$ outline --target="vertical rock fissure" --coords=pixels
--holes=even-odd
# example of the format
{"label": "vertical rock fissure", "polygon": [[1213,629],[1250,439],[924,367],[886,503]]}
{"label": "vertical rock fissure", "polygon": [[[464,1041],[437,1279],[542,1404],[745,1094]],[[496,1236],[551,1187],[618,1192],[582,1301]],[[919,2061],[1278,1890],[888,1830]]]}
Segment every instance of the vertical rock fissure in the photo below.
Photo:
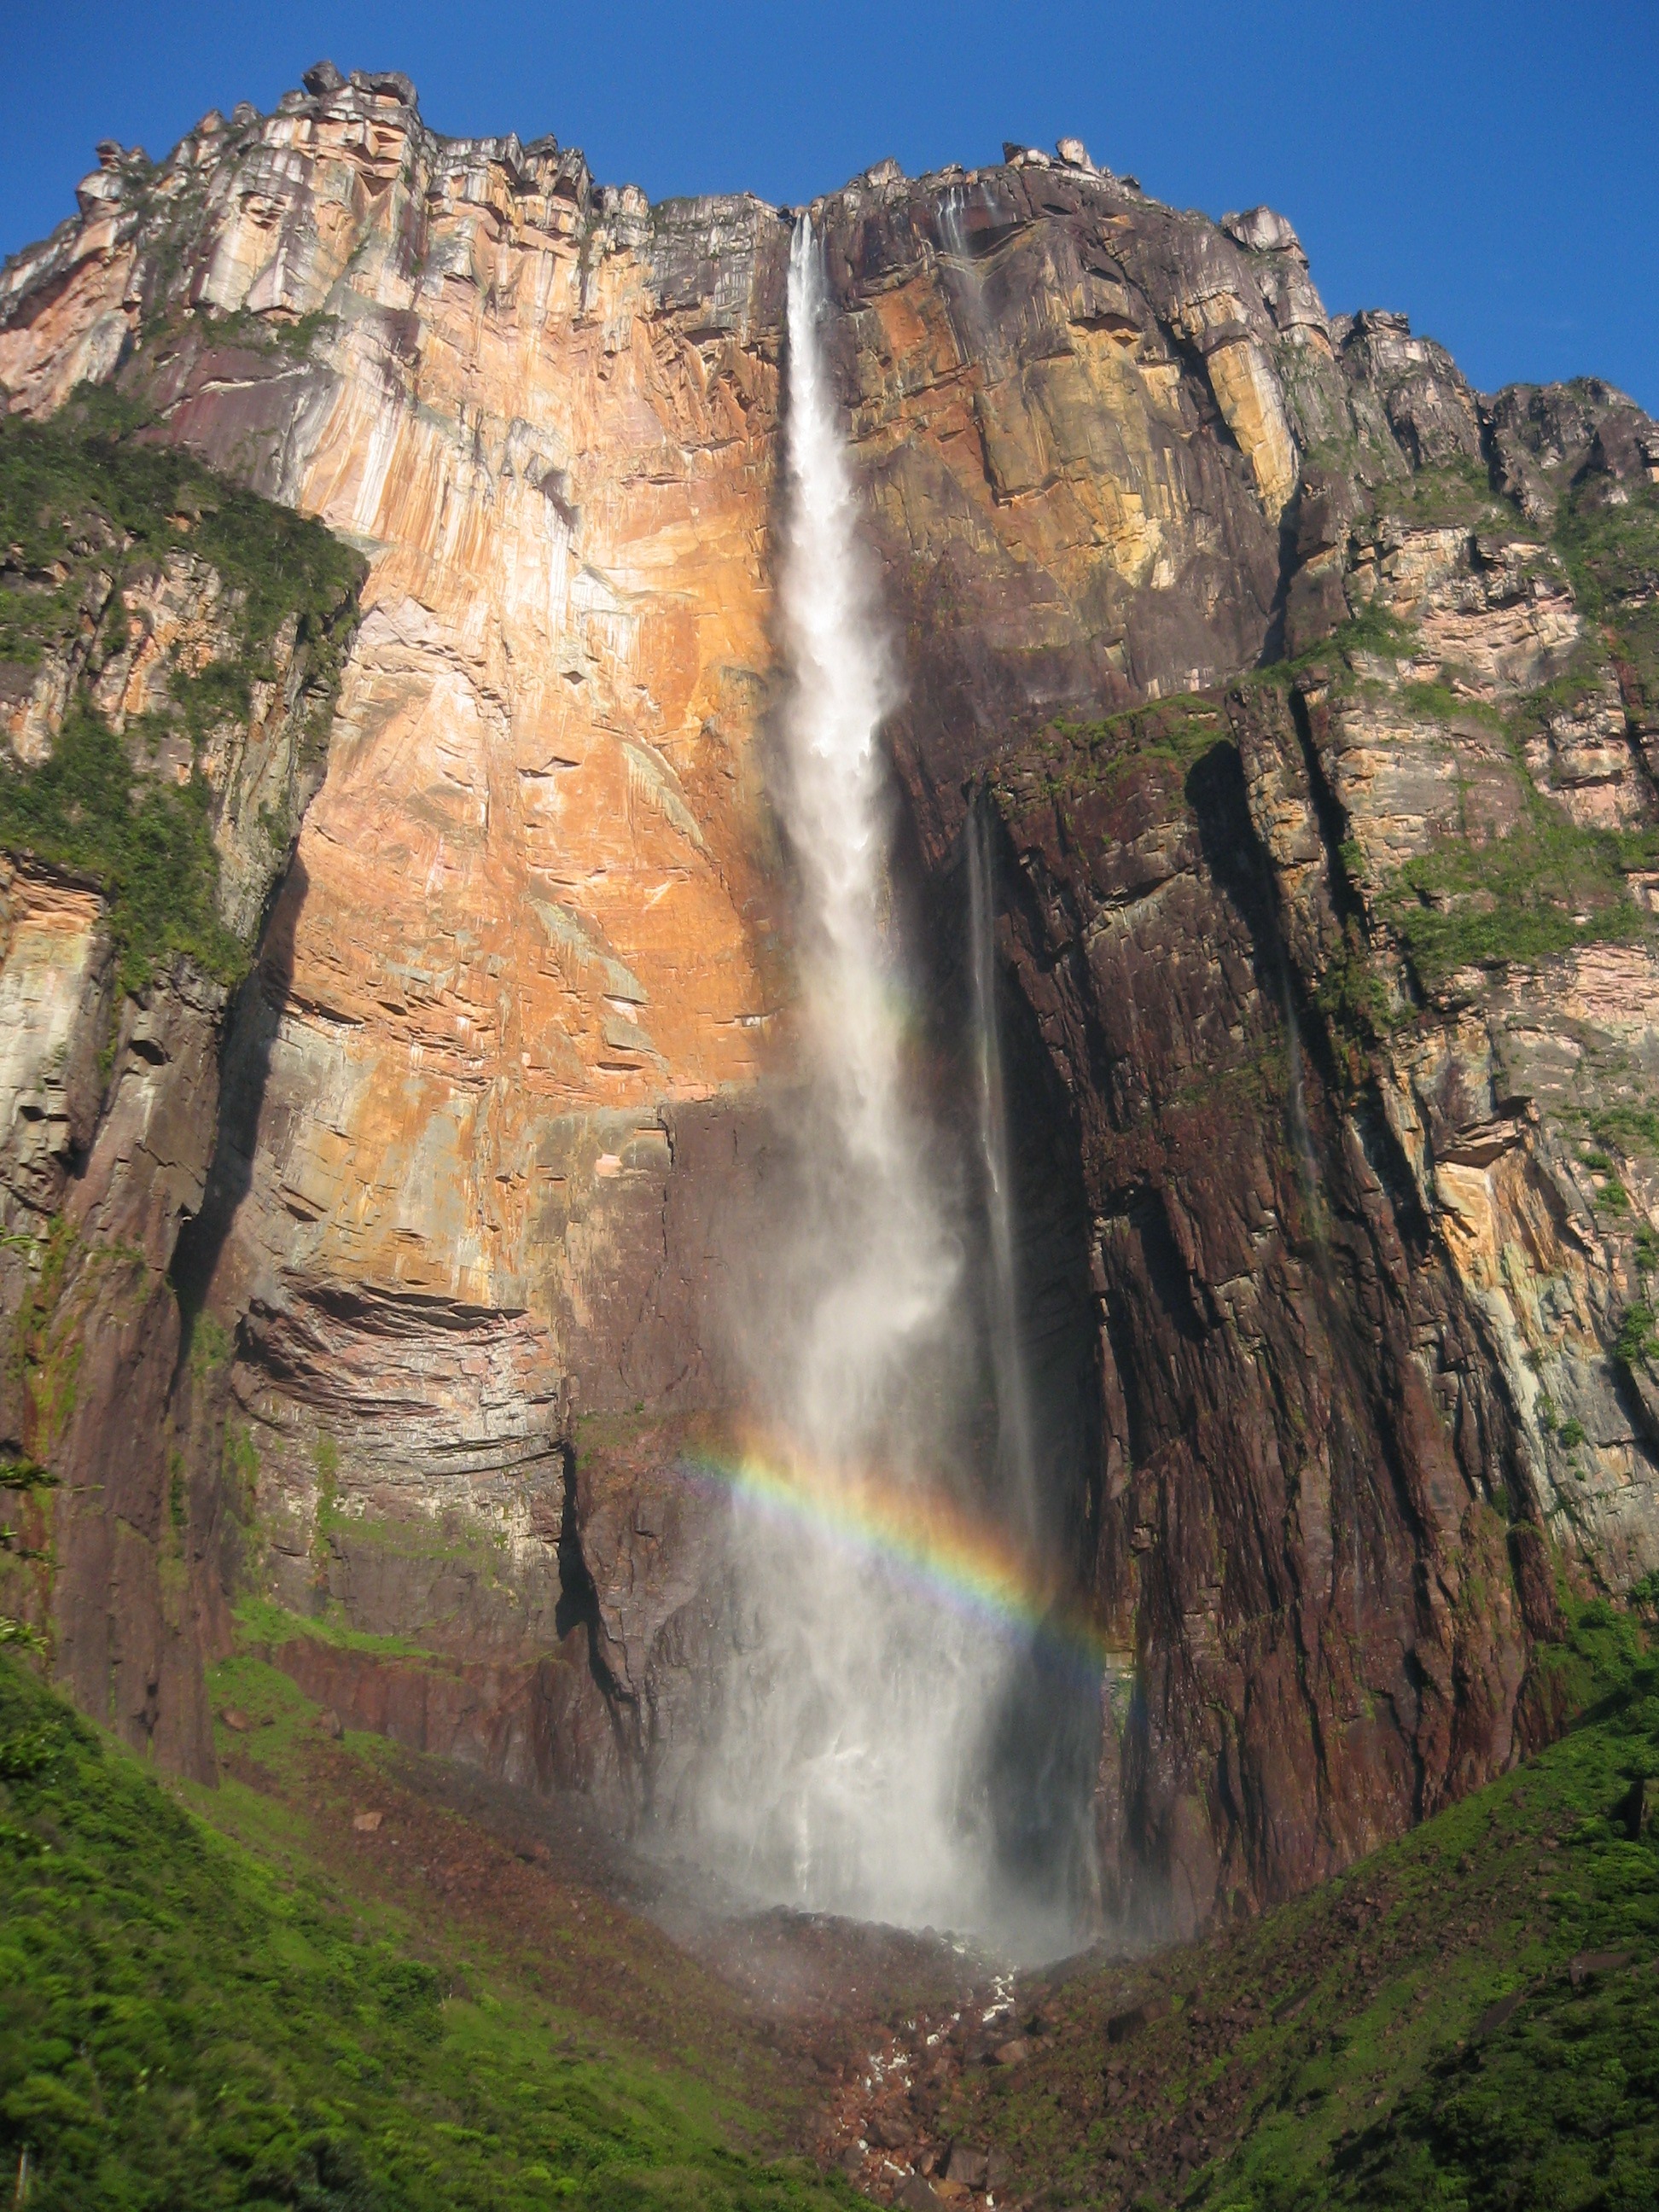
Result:
{"label": "vertical rock fissure", "polygon": [[1364,905],[1350,878],[1341,852],[1350,830],[1343,806],[1331,784],[1320,755],[1305,698],[1293,685],[1289,693],[1290,709],[1307,774],[1315,816],[1324,851],[1327,878],[1333,905],[1340,921],[1364,924]]}
{"label": "vertical rock fissure", "polygon": [[590,1673],[603,1698],[624,1773],[635,1771],[648,1778],[639,1746],[639,1698],[620,1682],[603,1651],[604,1628],[597,1587],[583,1547],[575,1451],[568,1445],[562,1452],[562,1508],[556,1549],[560,1592],[555,1615],[555,1632],[562,1639],[577,1629],[584,1632]]}

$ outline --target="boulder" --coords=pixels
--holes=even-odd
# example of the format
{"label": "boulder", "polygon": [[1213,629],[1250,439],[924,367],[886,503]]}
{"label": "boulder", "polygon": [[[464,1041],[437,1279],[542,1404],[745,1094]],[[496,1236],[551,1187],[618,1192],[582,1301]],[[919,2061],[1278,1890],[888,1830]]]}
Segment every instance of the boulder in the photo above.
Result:
{"label": "boulder", "polygon": [[1237,212],[1223,216],[1220,228],[1237,243],[1251,252],[1292,252],[1305,258],[1297,234],[1284,216],[1264,204],[1240,213]]}
{"label": "boulder", "polygon": [[413,110],[418,106],[417,94],[411,81],[402,72],[393,70],[372,72],[352,71],[350,80],[352,87],[372,96],[392,99],[400,106]]}

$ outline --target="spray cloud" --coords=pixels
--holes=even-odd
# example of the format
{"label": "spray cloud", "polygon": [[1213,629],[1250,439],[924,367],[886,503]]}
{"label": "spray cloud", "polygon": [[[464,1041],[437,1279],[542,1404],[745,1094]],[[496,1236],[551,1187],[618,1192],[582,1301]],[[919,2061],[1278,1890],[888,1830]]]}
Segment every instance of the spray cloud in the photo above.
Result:
{"label": "spray cloud", "polygon": [[[788,282],[789,397],[781,615],[791,679],[780,802],[799,866],[805,1082],[796,1126],[798,1167],[780,1250],[768,1254],[763,1324],[749,1331],[763,1437],[750,1441],[750,1466],[765,1473],[733,1486],[732,1563],[737,1632],[712,1753],[700,1776],[696,1814],[705,1847],[750,1891],[780,1901],[903,1924],[983,1928],[1000,1916],[987,1749],[1022,1651],[1019,1639],[936,1601],[883,1546],[850,1546],[835,1535],[874,1510],[909,1529],[951,1526],[951,1413],[971,1395],[963,1259],[951,1198],[932,1164],[939,1146],[905,1092],[902,989],[886,925],[888,816],[879,725],[898,695],[856,527],[857,501],[823,358],[822,260],[805,217],[794,231]],[[998,1122],[992,1158],[997,1276],[1012,1304],[1005,1134]],[[1030,1481],[1023,1388],[998,1358],[1006,1447]],[[981,1109],[1001,1107],[994,1067],[981,1066]],[[813,1501],[806,1511],[774,1510],[780,1489]],[[988,1005],[989,976],[975,974],[980,1010]],[[976,875],[975,925],[988,889]]]}

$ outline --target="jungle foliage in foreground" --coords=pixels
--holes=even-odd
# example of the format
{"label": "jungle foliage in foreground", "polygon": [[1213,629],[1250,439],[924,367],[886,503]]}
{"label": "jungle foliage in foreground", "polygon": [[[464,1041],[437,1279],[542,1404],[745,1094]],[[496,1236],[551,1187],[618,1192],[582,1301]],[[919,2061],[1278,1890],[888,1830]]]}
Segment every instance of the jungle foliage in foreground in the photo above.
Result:
{"label": "jungle foliage in foreground", "polygon": [[[585,2025],[568,2000],[614,1939],[591,1918],[565,1972],[536,1990],[458,1917],[406,1918],[318,1844],[316,1712],[272,1670],[244,1659],[219,1670],[276,1796],[227,1779],[210,1825],[12,1662],[0,1662],[0,2171],[7,2187],[27,2148],[33,2208],[292,2207],[339,2212],[550,2204],[769,2212],[852,2201],[843,2186],[732,2148],[745,2122],[708,2074]],[[1249,1924],[1140,1965],[1077,1970],[1028,1988],[1047,2030],[1024,2067],[972,2069],[951,2122],[964,2140],[1005,2148],[1018,2175],[1010,2200],[1051,2207],[1183,2205],[1213,2212],[1636,2212],[1659,2201],[1659,1675],[1631,1617],[1590,1607],[1555,1660],[1557,1706],[1584,1706],[1583,1721],[1547,1753],[1314,1893]],[[375,1740],[351,1739],[336,1752],[347,1791],[372,1786]]]}
{"label": "jungle foliage in foreground", "polygon": [[30,2212],[201,2212],[217,2207],[357,2212],[576,2205],[604,2212],[685,2207],[715,2212],[790,2212],[848,2201],[845,2191],[729,2148],[730,2117],[703,2082],[641,2053],[605,2047],[528,1988],[398,1937],[394,1923],[366,1917],[289,1860],[267,1862],[208,1825],[10,1660],[0,1668],[0,2183],[8,2198],[26,2151]]}
{"label": "jungle foliage in foreground", "polygon": [[1028,2066],[969,2074],[954,2120],[966,2133],[1001,2145],[1041,2206],[1183,2206],[1225,2212],[1648,2212],[1659,2200],[1659,1681],[1633,1617],[1592,1605],[1553,1660],[1563,1702],[1587,1707],[1579,1723],[1545,1753],[1308,1895],[1250,1923],[1133,1967],[1086,1970],[1030,1991],[1048,2024],[1043,2044]]}

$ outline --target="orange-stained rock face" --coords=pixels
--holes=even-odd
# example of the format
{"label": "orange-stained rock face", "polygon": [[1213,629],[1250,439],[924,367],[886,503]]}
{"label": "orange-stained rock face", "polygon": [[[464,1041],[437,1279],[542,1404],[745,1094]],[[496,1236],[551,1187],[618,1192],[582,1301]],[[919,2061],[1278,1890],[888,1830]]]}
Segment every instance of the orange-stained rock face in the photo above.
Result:
{"label": "orange-stained rock face", "polygon": [[[1043,1442],[1120,1682],[1095,1795],[1103,1873],[1173,1927],[1308,1881],[1504,1762],[1537,1718],[1522,1678],[1549,1579],[1540,1526],[1619,1585],[1656,1559],[1659,1367],[1608,1356],[1645,1262],[1560,1135],[1654,1079],[1652,933],[1419,992],[1388,915],[1401,869],[1457,838],[1484,848],[1553,797],[1581,830],[1650,824],[1659,744],[1638,679],[1593,627],[1542,527],[1587,453],[1626,505],[1659,469],[1659,432],[1601,386],[1477,400],[1443,350],[1385,313],[1328,320],[1290,225],[1264,209],[1211,224],[1075,160],[1013,152],[996,168],[907,181],[886,163],[813,209],[835,307],[828,331],[904,696],[890,725],[906,871],[951,988],[963,819],[989,768],[1003,825],[1003,955]],[[791,1064],[787,872],[766,799],[787,222],[751,198],[648,205],[549,142],[437,139],[398,79],[362,76],[228,127],[210,117],[159,169],[116,155],[80,188],[82,220],[0,274],[0,398],[46,416],[89,377],[148,410],[149,428],[340,532],[370,563],[326,766],[228,1037],[215,1152],[169,1133],[210,1082],[216,1006],[179,981],[100,1106],[94,1029],[111,985],[94,905],[30,882],[0,989],[21,1024],[0,1081],[46,1103],[6,1157],[15,1190],[93,1146],[76,1218],[137,1221],[156,1281],[186,1213],[174,1279],[234,1337],[231,1359],[173,1365],[165,1315],[144,1388],[225,1516],[223,1580],[425,1647],[434,1667],[295,1648],[285,1662],[354,1714],[515,1776],[673,1793],[733,1627],[721,1596],[720,1505],[678,1479],[684,1440],[716,1433],[744,1389],[727,1336],[787,1146],[768,1114]],[[136,607],[162,657],[200,656],[214,613],[186,551]],[[258,907],[257,813],[232,756],[209,760],[233,890]],[[44,757],[75,672],[0,672],[13,750]],[[72,1678],[95,1702],[107,1557],[87,1547],[71,1577]],[[100,676],[112,715],[140,711],[154,688],[138,648]],[[1301,672],[1222,702],[1218,686],[1285,652]],[[166,1542],[160,1455],[132,1490]],[[149,1652],[124,1660],[123,1694],[154,1704]],[[1101,716],[1203,688],[1130,724]],[[76,1464],[108,1445],[88,1416]]]}
{"label": "orange-stained rock face", "polygon": [[[252,1168],[219,1249],[217,1301],[233,1316],[252,1294],[273,1308],[343,1284],[580,1322],[617,1264],[617,1218],[668,1164],[664,1109],[753,1086],[777,995],[757,737],[772,675],[767,561],[777,385],[775,318],[762,312],[781,263],[778,222],[756,202],[724,203],[677,218],[593,209],[580,156],[522,153],[514,142],[444,147],[397,98],[351,88],[331,100],[296,102],[251,133],[198,132],[143,189],[149,221],[186,241],[189,315],[143,368],[173,435],[324,520],[371,557],[362,623],[340,702],[325,790],[310,810],[265,956],[264,986],[279,1014],[258,1073]],[[0,344],[0,380],[33,411],[53,407],[91,366],[94,334],[135,321],[154,274],[120,227],[141,187],[117,166],[103,174],[94,216]]]}
{"label": "orange-stained rock face", "polygon": [[[744,413],[772,406],[773,371],[756,363],[744,401],[718,357],[655,327],[638,258],[617,252],[585,278],[574,248],[541,234],[497,236],[487,206],[462,202],[433,216],[416,355],[388,390],[382,314],[345,312],[330,355],[336,376],[307,451],[289,459],[284,489],[372,552],[365,620],[342,701],[326,791],[307,819],[288,933],[289,1008],[267,1107],[293,1117],[287,1137],[266,1143],[252,1200],[307,1211],[306,1270],[460,1297],[476,1306],[543,1306],[562,1186],[658,1127],[660,1104],[753,1081],[767,1000],[757,951],[756,726],[769,663],[762,566],[770,447]],[[568,1158],[569,1117],[601,1115],[606,1135],[584,1163]],[[222,305],[234,307],[241,266],[233,239],[213,263]],[[370,264],[380,289],[403,302],[410,288]]]}
{"label": "orange-stained rock face", "polygon": [[[107,374],[148,315],[123,386],[159,412],[167,434],[321,518],[373,563],[325,782],[304,823],[296,863],[270,927],[260,986],[269,1017],[239,1094],[246,1159],[220,1167],[209,1245],[218,1309],[229,1318],[326,1297],[458,1301],[471,1311],[525,1316],[541,1331],[542,1396],[612,1402],[619,1289],[660,1224],[677,1109],[752,1093],[787,989],[779,949],[776,854],[764,796],[765,710],[777,687],[769,629],[786,227],[750,198],[649,208],[632,189],[594,194],[580,156],[513,140],[442,143],[387,80],[289,97],[273,117],[228,130],[210,118],[157,173],[114,158],[83,190],[81,227],[21,258],[0,289],[0,377],[14,405],[46,412],[82,376]],[[842,307],[834,334],[915,696],[899,737],[921,776],[968,766],[1059,697],[1118,699],[1209,679],[1260,649],[1292,462],[1261,270],[1292,259],[1249,255],[1202,220],[1152,209],[1112,179],[1005,173],[941,193],[890,175],[848,187],[819,217]],[[396,1378],[364,1357],[362,1448],[374,1458],[379,1384]],[[644,1285],[619,1290],[635,1325]],[[947,798],[929,842],[953,834]]]}

